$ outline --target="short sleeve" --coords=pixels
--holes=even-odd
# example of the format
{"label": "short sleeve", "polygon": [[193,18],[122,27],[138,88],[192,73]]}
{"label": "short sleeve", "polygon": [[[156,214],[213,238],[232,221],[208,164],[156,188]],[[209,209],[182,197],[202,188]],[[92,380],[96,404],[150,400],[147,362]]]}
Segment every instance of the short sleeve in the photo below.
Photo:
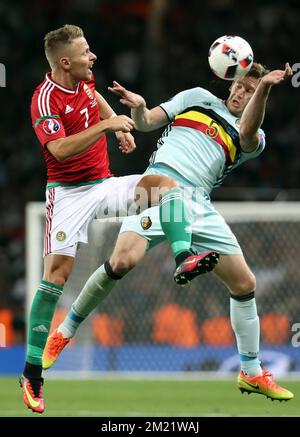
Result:
{"label": "short sleeve", "polygon": [[264,131],[261,129],[259,129],[259,142],[258,146],[256,150],[257,150],[258,154],[262,153],[262,152],[265,148],[266,144],[265,135]]}
{"label": "short sleeve", "polygon": [[247,155],[247,159],[249,159],[254,158],[258,156],[262,153],[264,149],[266,144],[265,135],[264,131],[261,129],[259,129],[259,142],[257,147],[254,151],[248,152],[243,152],[243,154]]}
{"label": "short sleeve", "polygon": [[50,98],[50,102],[46,101],[44,105],[41,97],[39,92],[36,92],[32,98],[31,107],[31,113],[32,125],[36,135],[39,141],[43,147],[50,141],[66,137],[64,127],[62,121],[60,117],[59,110],[54,100]]}
{"label": "short sleeve", "polygon": [[201,100],[211,99],[212,94],[208,91],[200,87],[196,87],[188,90],[183,91],[177,94],[169,100],[159,105],[165,112],[169,118],[170,122],[174,120],[175,116],[181,113],[186,109],[201,103]]}

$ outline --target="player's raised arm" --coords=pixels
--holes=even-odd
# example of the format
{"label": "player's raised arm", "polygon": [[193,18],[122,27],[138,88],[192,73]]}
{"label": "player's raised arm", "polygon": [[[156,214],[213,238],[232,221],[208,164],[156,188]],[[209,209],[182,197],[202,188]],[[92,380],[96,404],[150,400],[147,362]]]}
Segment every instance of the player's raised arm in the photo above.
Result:
{"label": "player's raised arm", "polygon": [[159,128],[169,123],[168,117],[164,111],[161,107],[156,107],[150,110],[146,107],[146,103],[144,98],[137,94],[127,90],[122,86],[118,82],[114,81],[113,86],[108,88],[111,92],[120,97],[121,97],[120,102],[125,105],[131,109],[131,116],[135,123],[136,129],[145,132],[154,130]]}
{"label": "player's raised arm", "polygon": [[270,72],[261,78],[260,82],[253,95],[243,112],[240,123],[240,142],[241,146],[244,151],[250,152],[256,148],[259,142],[259,136],[258,131],[262,124],[265,116],[266,104],[272,86],[280,83],[292,76],[292,69],[287,62],[284,70],[275,70]]}

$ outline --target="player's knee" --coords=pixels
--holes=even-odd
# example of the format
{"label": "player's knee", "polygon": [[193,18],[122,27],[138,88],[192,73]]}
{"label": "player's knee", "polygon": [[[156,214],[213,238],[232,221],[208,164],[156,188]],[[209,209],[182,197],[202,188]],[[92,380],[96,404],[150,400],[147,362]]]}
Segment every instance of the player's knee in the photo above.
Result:
{"label": "player's knee", "polygon": [[159,190],[161,195],[166,192],[172,189],[177,188],[179,187],[179,183],[175,180],[168,177],[163,177],[160,184],[160,190]]}
{"label": "player's knee", "polygon": [[123,276],[133,269],[137,263],[137,258],[134,251],[123,251],[118,253],[118,256],[115,256],[111,258],[109,262],[114,273],[119,276]]}
{"label": "player's knee", "polygon": [[56,285],[63,287],[65,284],[69,276],[69,272],[54,271],[44,275],[43,279]]}
{"label": "player's knee", "polygon": [[256,279],[253,273],[249,272],[247,276],[245,276],[240,280],[236,282],[232,288],[232,292],[239,295],[245,295],[250,293],[254,291],[256,287]]}

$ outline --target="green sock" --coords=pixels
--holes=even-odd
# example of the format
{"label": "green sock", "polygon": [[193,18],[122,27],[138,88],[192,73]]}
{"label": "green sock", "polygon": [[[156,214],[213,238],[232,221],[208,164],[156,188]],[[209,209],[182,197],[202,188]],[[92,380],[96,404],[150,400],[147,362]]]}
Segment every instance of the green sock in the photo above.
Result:
{"label": "green sock", "polygon": [[164,193],[161,198],[159,205],[161,226],[163,231],[167,238],[171,246],[175,258],[179,253],[190,250],[191,244],[191,228],[189,220],[188,220],[183,200],[182,192],[180,188],[175,188]]}
{"label": "green sock", "polygon": [[42,365],[42,356],[49,332],[53,316],[57,302],[64,288],[62,287],[47,281],[42,280],[33,301],[31,308],[28,325],[27,353],[26,358],[26,362],[37,365]]}

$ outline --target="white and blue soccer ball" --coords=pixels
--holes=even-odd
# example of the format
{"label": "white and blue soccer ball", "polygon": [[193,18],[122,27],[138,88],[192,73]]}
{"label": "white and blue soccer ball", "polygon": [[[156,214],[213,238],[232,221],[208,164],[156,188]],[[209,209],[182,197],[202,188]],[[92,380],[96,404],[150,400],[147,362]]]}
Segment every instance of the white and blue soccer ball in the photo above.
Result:
{"label": "white and blue soccer ball", "polygon": [[253,52],[251,47],[247,41],[238,36],[227,36],[227,35],[219,38],[212,44],[209,50],[208,59],[210,67],[214,74],[220,78],[226,80],[234,80],[242,78],[248,73],[253,63]]}

